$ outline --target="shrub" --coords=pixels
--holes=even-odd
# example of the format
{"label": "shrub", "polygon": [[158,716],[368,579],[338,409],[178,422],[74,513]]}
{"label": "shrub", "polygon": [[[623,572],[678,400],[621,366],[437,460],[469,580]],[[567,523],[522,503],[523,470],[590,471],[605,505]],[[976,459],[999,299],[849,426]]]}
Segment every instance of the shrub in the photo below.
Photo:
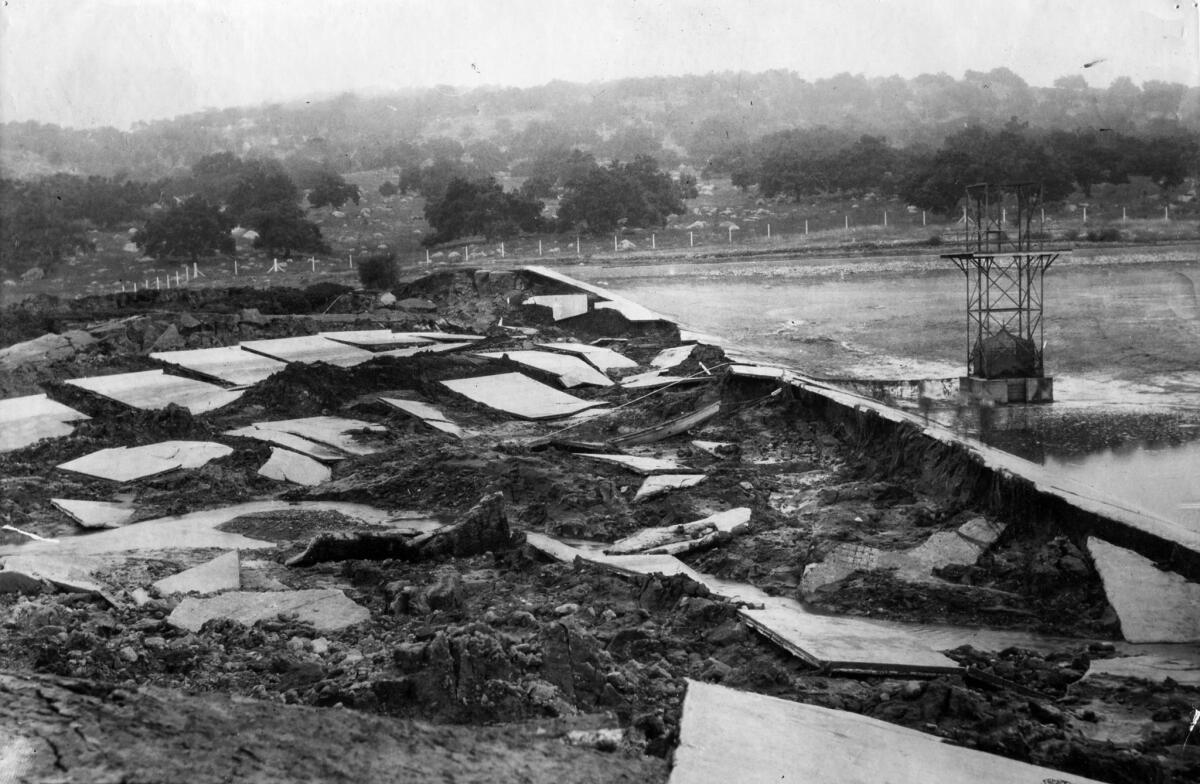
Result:
{"label": "shrub", "polygon": [[943,245],[943,239],[940,234],[935,234],[928,237],[927,244],[934,247]]}
{"label": "shrub", "polygon": [[395,261],[395,254],[390,252],[382,254],[374,254],[359,262],[358,271],[360,281],[366,289],[389,290],[396,286],[399,280],[399,271]]}
{"label": "shrub", "polygon": [[380,185],[378,191],[381,196],[386,197],[392,196],[399,192],[399,188],[398,185],[389,180]]}
{"label": "shrub", "polygon": [[1102,229],[1094,229],[1087,232],[1087,240],[1093,242],[1115,242],[1121,240],[1121,235],[1118,229],[1111,227],[1107,227]]}

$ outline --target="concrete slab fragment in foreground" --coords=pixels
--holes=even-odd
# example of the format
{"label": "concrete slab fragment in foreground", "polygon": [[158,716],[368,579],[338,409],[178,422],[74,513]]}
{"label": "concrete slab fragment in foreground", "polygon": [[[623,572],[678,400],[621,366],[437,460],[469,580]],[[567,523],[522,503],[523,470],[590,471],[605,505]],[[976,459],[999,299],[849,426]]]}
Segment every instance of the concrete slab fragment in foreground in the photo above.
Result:
{"label": "concrete slab fragment in foreground", "polygon": [[1190,582],[1178,574],[1161,570],[1150,560],[1136,553],[1092,537],[1087,540],[1087,547],[1102,581],[1107,598],[1120,619],[1122,633],[1126,640],[1137,643],[1200,641],[1200,584]]}
{"label": "concrete slab fragment in foreground", "polygon": [[171,625],[196,633],[208,620],[219,619],[232,620],[249,626],[260,620],[272,619],[281,614],[295,615],[298,621],[311,623],[317,631],[335,631],[370,620],[370,612],[347,597],[342,591],[331,589],[310,589],[295,591],[247,592],[240,591],[230,592],[207,598],[187,597],[179,604],[167,619]]}
{"label": "concrete slab fragment in foreground", "polygon": [[44,393],[0,400],[0,452],[15,450],[47,438],[69,435],[74,429],[72,422],[91,419],[86,415],[50,399]]}
{"label": "concrete slab fragment in foreground", "polygon": [[790,782],[810,784],[1045,784],[1099,784],[1093,780],[949,744],[938,737],[852,713],[804,704],[689,680],[681,719],[680,738],[668,784],[748,784]]}
{"label": "concrete slab fragment in foreground", "polygon": [[241,342],[241,348],[288,363],[309,363],[322,362],[341,367],[350,367],[370,360],[375,356],[372,352],[317,335]]}
{"label": "concrete slab fragment in foreground", "polygon": [[151,353],[150,357],[158,361],[178,366],[220,381],[239,386],[247,386],[255,384],[286,368],[285,362],[244,350],[239,346],[209,348]]}
{"label": "concrete slab fragment in foreground", "polygon": [[239,390],[230,390],[202,381],[165,374],[161,369],[66,380],[66,384],[84,389],[140,410],[156,410],[165,408],[171,404],[182,406],[193,414],[202,414],[232,403],[244,393]]}

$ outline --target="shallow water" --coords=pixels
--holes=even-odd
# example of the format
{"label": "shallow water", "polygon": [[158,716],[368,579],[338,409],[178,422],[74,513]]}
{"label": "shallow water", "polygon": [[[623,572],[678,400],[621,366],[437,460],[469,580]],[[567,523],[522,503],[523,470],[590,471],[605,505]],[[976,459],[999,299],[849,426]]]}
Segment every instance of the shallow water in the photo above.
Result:
{"label": "shallow water", "polygon": [[[880,259],[814,259],[576,267],[567,273],[611,289],[698,332],[719,336],[724,345],[759,360],[779,363],[809,375],[828,378],[945,380],[924,389],[933,399],[925,411],[933,419],[1079,481],[1146,512],[1200,530],[1200,430],[1186,425],[1200,420],[1200,363],[1192,363],[1200,338],[1200,249],[1192,245],[1165,249],[1092,251],[1060,261],[1046,276],[1046,372],[1056,376],[1056,403],[1050,406],[1003,406],[990,409],[960,405],[954,398],[955,380],[965,367],[965,288],[960,271],[934,255]],[[1130,378],[1128,352],[1143,353],[1136,359],[1153,370]],[[917,406],[915,386],[909,385],[910,398],[893,401],[909,409]],[[905,394],[879,385],[879,394]]]}

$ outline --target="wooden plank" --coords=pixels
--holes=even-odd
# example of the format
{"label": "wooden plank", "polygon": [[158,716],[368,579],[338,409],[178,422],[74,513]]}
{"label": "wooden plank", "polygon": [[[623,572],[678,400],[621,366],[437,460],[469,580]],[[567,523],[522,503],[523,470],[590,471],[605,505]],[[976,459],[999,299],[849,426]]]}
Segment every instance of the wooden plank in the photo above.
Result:
{"label": "wooden plank", "polygon": [[688,679],[680,726],[680,743],[676,749],[669,784],[777,784],[784,781],[811,784],[1048,784],[1100,784],[1094,780],[950,744],[938,737],[857,714],[741,691]]}

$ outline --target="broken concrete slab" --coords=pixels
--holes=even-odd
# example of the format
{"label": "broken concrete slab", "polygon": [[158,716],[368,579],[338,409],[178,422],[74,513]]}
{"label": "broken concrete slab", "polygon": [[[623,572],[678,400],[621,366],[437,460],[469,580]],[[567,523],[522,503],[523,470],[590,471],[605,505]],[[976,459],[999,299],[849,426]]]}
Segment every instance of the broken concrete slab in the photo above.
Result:
{"label": "broken concrete slab", "polygon": [[164,363],[178,366],[213,379],[239,387],[249,386],[260,382],[285,368],[288,363],[245,350],[238,345],[190,350],[151,353],[151,358]]}
{"label": "broken concrete slab", "polygon": [[140,410],[158,410],[173,404],[181,406],[194,414],[202,414],[227,405],[241,397],[244,391],[227,389],[205,382],[166,374],[161,370],[144,371],[66,380],[67,384],[84,389]]}
{"label": "broken concrete slab", "polygon": [[609,444],[616,447],[624,447],[652,443],[681,434],[704,423],[718,414],[721,409],[721,401],[716,401],[694,411],[650,427],[610,439]]}
{"label": "broken concrete slab", "polygon": [[12,371],[24,367],[49,364],[73,358],[79,351],[94,345],[98,341],[85,330],[72,330],[61,334],[48,333],[27,341],[0,348],[0,371]]}
{"label": "broken concrete slab", "polygon": [[85,528],[117,528],[128,522],[136,512],[136,508],[130,504],[84,500],[52,498],[50,502]]}
{"label": "broken concrete slab", "polygon": [[695,486],[707,477],[703,474],[666,474],[647,477],[637,492],[633,500],[638,501],[648,499],[672,490],[681,489]]}
{"label": "broken concrete slab", "polygon": [[167,441],[136,447],[119,447],[100,450],[56,466],[60,469],[118,482],[125,482],[159,475],[173,470],[197,468],[213,460],[233,454],[232,448],[213,442],[183,441]]}
{"label": "broken concrete slab", "polygon": [[483,340],[487,336],[465,333],[450,333],[438,331],[427,331],[423,332],[397,332],[396,335],[400,335],[441,342],[452,343],[456,343],[465,341],[470,342]]}
{"label": "broken concrete slab", "polygon": [[689,344],[665,349],[659,352],[651,361],[651,366],[657,368],[665,370],[675,367],[683,363],[693,352],[695,348],[695,344]]}
{"label": "broken concrete slab", "polygon": [[625,369],[638,367],[637,363],[621,354],[608,348],[588,344],[567,342],[553,342],[549,343],[537,343],[539,347],[579,356],[585,359],[603,373],[613,369]]}
{"label": "broken concrete slab", "polygon": [[805,568],[801,583],[802,592],[809,598],[819,589],[842,580],[857,571],[894,570],[896,579],[916,583],[935,583],[940,581],[933,573],[934,569],[954,565],[971,566],[998,540],[1006,526],[976,516],[955,530],[935,533],[919,546],[903,551],[888,551],[856,543],[841,543],[821,561],[808,564]]}
{"label": "broken concrete slab", "polygon": [[331,459],[327,452],[293,440],[276,438],[274,434],[284,434],[297,437],[335,450],[335,456],[340,457],[337,453],[353,455],[369,455],[380,451],[375,447],[361,443],[356,438],[355,432],[387,433],[387,427],[364,421],[330,416],[318,416],[296,419],[259,422],[226,434],[260,439],[277,443],[282,446],[294,449],[317,459],[326,460]]}
{"label": "broken concrete slab", "polygon": [[255,425],[245,427],[223,432],[223,436],[250,438],[263,441],[281,446],[298,453],[320,461],[333,462],[345,459],[347,455],[331,447],[293,434],[266,428],[260,428]]}
{"label": "broken concrete slab", "polygon": [[579,291],[594,295],[604,301],[596,303],[595,307],[599,309],[615,309],[631,321],[658,321],[671,322],[667,318],[621,296],[602,288],[568,276],[543,266],[527,266],[522,269],[528,274],[563,284]]}
{"label": "broken concrete slab", "polygon": [[74,422],[90,419],[90,417],[69,407],[48,398],[45,393],[0,400],[0,452],[7,452],[27,446],[45,438],[66,436],[74,431]]}
{"label": "broken concrete slab", "polygon": [[598,386],[614,386],[613,381],[580,358],[559,353],[527,350],[512,350],[513,351],[479,352],[475,356],[497,359],[506,359],[528,367],[558,376],[561,384],[567,389],[584,384]]}
{"label": "broken concrete slab", "polygon": [[562,392],[519,373],[514,372],[495,375],[440,381],[450,390],[466,397],[479,404],[523,418],[533,420],[552,419],[571,415],[587,409],[603,405],[603,401],[584,400]]}
{"label": "broken concrete slab", "polygon": [[789,378],[789,374],[786,370],[774,367],[751,365],[733,365],[728,368],[729,374],[737,377],[767,379],[785,380]]}
{"label": "broken concrete slab", "polygon": [[408,399],[380,397],[381,401],[403,412],[421,420],[429,426],[460,438],[465,435],[465,431],[456,424],[451,421],[436,407],[423,402]]}
{"label": "broken concrete slab", "polygon": [[690,443],[697,448],[714,456],[721,457],[723,456],[722,452],[727,449],[735,445],[731,442],[723,442],[700,440],[692,440]]}
{"label": "broken concrete slab", "polygon": [[236,549],[207,562],[155,582],[152,587],[162,596],[185,594],[207,595],[227,591],[241,589],[240,568],[240,556]]}
{"label": "broken concrete slab", "polygon": [[311,623],[316,630],[324,632],[339,630],[370,620],[369,610],[349,599],[341,590],[327,589],[310,589],[294,591],[250,592],[236,591],[205,598],[186,597],[167,618],[168,624],[192,632],[198,632],[207,621],[216,619],[231,620],[249,626],[259,621],[273,619],[281,615],[294,616],[298,621]]}
{"label": "broken concrete slab", "polygon": [[589,297],[585,294],[569,294],[565,295],[544,295],[529,297],[521,304],[545,306],[551,309],[554,320],[558,321],[583,314],[588,311]]}
{"label": "broken concrete slab", "polygon": [[83,593],[105,593],[105,588],[94,579],[95,572],[102,566],[101,562],[95,559],[75,554],[55,553],[31,553],[12,555],[4,558],[3,567],[4,572],[20,574],[35,580],[44,580],[65,591]]}
{"label": "broken concrete slab", "polygon": [[697,784],[805,782],[816,784],[1025,784],[1099,784],[1094,780],[950,744],[941,738],[862,715],[688,680],[676,749],[669,784]]}
{"label": "broken concrete slab", "polygon": [[[608,554],[656,553],[659,548],[677,543],[690,544],[713,533],[735,533],[748,525],[751,517],[751,510],[747,507],[740,507],[717,513],[696,521],[673,526],[648,528],[614,543],[604,551]],[[675,555],[676,551],[663,551]]]}
{"label": "broken concrete slab", "polygon": [[243,349],[285,362],[306,364],[320,362],[342,367],[351,367],[373,359],[376,355],[369,351],[326,338],[319,335],[311,335],[263,340],[245,341],[240,344]]}
{"label": "broken concrete slab", "polygon": [[543,554],[565,563],[573,563],[578,559],[615,573],[627,576],[656,574],[665,576],[684,575],[700,583],[700,575],[674,556],[668,555],[608,555],[597,549],[578,548],[543,534],[532,532],[526,532],[526,543]]}
{"label": "broken concrete slab", "polygon": [[309,456],[287,449],[271,447],[271,457],[258,470],[259,474],[268,478],[306,486],[315,486],[329,480],[332,475],[331,469]]}
{"label": "broken concrete slab", "polygon": [[[1172,653],[1157,652],[1106,659],[1091,659],[1085,678],[1101,676],[1131,678],[1156,682],[1161,682],[1169,679],[1177,683],[1190,686],[1200,686],[1200,653],[1195,646],[1170,646],[1181,648],[1178,652]],[[1153,646],[1160,649],[1165,646]]]}
{"label": "broken concrete slab", "polygon": [[1087,541],[1087,547],[1102,581],[1107,598],[1120,620],[1122,633],[1126,640],[1137,643],[1164,642],[1200,642],[1200,584],[1190,582],[1178,574],[1160,569],[1150,560],[1138,554],[1091,536]]}
{"label": "broken concrete slab", "polygon": [[580,457],[612,463],[639,474],[646,475],[683,470],[689,470],[687,466],[683,466],[672,460],[631,455],[588,453],[580,453]]}

